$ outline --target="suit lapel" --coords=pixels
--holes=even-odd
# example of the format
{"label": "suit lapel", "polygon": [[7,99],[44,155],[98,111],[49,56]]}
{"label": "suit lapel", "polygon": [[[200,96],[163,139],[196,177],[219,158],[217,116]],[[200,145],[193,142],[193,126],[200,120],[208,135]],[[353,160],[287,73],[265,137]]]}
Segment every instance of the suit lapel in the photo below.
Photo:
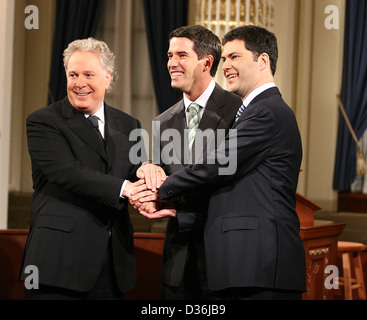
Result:
{"label": "suit lapel", "polygon": [[[194,156],[190,158],[190,153],[187,144],[187,133],[185,130],[187,127],[185,109],[183,99],[174,106],[171,112],[170,118],[167,120],[165,129],[170,128],[178,130],[180,136],[181,142],[180,146],[175,145],[175,151],[181,162],[185,166],[188,162],[188,160],[196,157]],[[224,90],[217,83],[208,101],[199,124],[199,129],[203,132],[208,129],[215,131],[221,122],[224,116],[224,108],[225,103],[223,94]],[[203,139],[203,146],[199,148],[201,154],[206,151],[208,139]],[[192,150],[195,150],[195,139],[192,148]],[[211,136],[211,139],[216,138]]]}
{"label": "suit lapel", "polygon": [[276,94],[280,94],[280,92],[278,88],[277,87],[273,87],[264,91],[258,95],[251,101],[249,105],[255,104],[256,103],[264,99],[266,99],[270,97],[272,95]]}
{"label": "suit lapel", "polygon": [[188,156],[189,152],[187,145],[187,139],[185,139],[185,135],[187,135],[186,129],[187,129],[185,110],[184,103],[182,99],[181,101],[177,103],[175,108],[171,112],[171,116],[167,123],[167,129],[173,129],[178,131],[180,139],[180,144],[174,143],[174,149],[178,158],[184,166],[185,160]]}
{"label": "suit lapel", "polygon": [[[222,90],[217,83],[213,92],[209,98],[201,119],[199,125],[199,129],[203,132],[208,129],[212,129],[212,132],[216,130],[220,122],[224,115],[223,107],[224,105],[224,99],[221,93]],[[200,148],[200,152],[205,152],[206,150],[208,139],[203,139],[203,148]],[[194,143],[192,147],[194,151],[195,145],[195,138]],[[216,137],[211,137],[214,138]]]}
{"label": "suit lapel", "polygon": [[67,118],[67,124],[73,131],[77,135],[84,141],[96,152],[107,162],[107,156],[106,151],[103,145],[94,131],[93,127],[90,124],[83,113],[80,112],[71,105],[66,97],[63,102],[63,108],[62,112],[64,117]]}
{"label": "suit lapel", "polygon": [[201,120],[199,124],[199,129],[204,131],[209,128],[215,130],[219,124],[224,115],[222,108],[224,106],[224,102],[223,95],[220,94],[221,88],[217,85],[209,98]]}
{"label": "suit lapel", "polygon": [[[125,128],[121,124],[120,117],[119,113],[115,113],[113,108],[105,103],[105,139],[106,151],[108,155],[108,160],[113,161],[116,157],[117,148],[121,148],[121,141],[128,141],[130,132],[125,132]],[[118,143],[115,142],[118,140]],[[121,137],[124,136],[124,138]]]}
{"label": "suit lapel", "polygon": [[[282,95],[277,87],[272,87],[264,91],[255,97],[249,104],[245,109],[239,118],[240,119],[242,118],[250,106],[255,104],[260,101],[264,99],[266,99],[273,95],[277,94]],[[236,122],[231,126],[234,127],[237,122]]]}

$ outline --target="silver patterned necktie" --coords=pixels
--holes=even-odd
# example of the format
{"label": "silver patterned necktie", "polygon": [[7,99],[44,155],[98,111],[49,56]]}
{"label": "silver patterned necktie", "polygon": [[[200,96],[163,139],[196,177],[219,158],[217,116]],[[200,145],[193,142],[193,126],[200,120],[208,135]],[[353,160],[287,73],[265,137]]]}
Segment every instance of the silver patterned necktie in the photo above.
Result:
{"label": "silver patterned necktie", "polygon": [[201,106],[195,103],[191,103],[188,109],[190,113],[189,117],[188,126],[188,141],[189,149],[191,150],[194,141],[195,135],[199,125],[199,118],[198,114]]}

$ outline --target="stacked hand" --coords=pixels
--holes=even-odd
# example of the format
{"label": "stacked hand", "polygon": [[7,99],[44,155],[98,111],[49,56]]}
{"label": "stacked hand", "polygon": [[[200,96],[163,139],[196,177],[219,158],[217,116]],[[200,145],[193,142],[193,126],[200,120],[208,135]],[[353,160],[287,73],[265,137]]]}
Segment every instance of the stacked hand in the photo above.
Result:
{"label": "stacked hand", "polygon": [[162,168],[153,164],[144,164],[137,170],[137,176],[140,180],[134,183],[128,182],[125,187],[124,192],[124,196],[128,197],[130,204],[144,216],[151,219],[153,218],[176,217],[176,210],[174,205],[166,201],[159,200],[158,189],[167,178],[166,174]]}

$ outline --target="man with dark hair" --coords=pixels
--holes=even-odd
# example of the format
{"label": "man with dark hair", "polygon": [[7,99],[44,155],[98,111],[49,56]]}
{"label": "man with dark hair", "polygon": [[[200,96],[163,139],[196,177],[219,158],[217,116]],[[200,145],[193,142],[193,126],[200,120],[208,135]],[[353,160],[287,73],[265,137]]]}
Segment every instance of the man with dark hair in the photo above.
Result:
{"label": "man with dark hair", "polygon": [[[277,55],[277,46],[276,37],[265,29],[254,26],[245,26],[234,29],[225,35],[222,55],[223,63],[223,70],[231,91],[242,97],[243,103],[237,112],[236,119],[229,134],[219,148],[204,158],[202,163],[190,165],[168,177],[159,189],[159,194],[147,191],[132,197],[136,199],[146,195],[145,201],[164,200],[181,195],[199,194],[204,190],[211,192],[204,234],[208,280],[209,288],[221,297],[228,299],[300,299],[305,288],[306,272],[304,247],[299,235],[300,225],[296,209],[296,191],[302,155],[301,139],[296,119],[292,110],[283,100],[273,78],[276,69]],[[238,170],[232,175],[220,175],[221,161],[211,161],[227,153],[234,154]],[[146,217],[159,218],[166,216],[175,216],[175,212],[168,209],[163,209],[152,214],[142,212]],[[236,142],[235,147],[231,146],[232,138]]]}
{"label": "man with dark hair", "polygon": [[227,33],[224,37],[222,42],[223,46],[227,43],[236,40],[244,40],[245,48],[253,53],[256,62],[261,53],[265,53],[269,55],[271,72],[274,77],[277,65],[278,53],[277,40],[274,34],[270,32],[265,29],[254,26],[246,26],[244,27],[236,28]]}
{"label": "man with dark hair", "polygon": [[[221,44],[219,38],[209,30],[199,25],[181,27],[171,32],[169,39],[168,61],[167,65],[171,78],[172,87],[183,92],[183,99],[157,117],[154,121],[156,125],[156,150],[159,154],[159,163],[167,175],[170,175],[201,157],[203,153],[207,152],[211,144],[197,138],[202,137],[201,133],[211,131],[211,139],[216,139],[218,131],[223,130],[222,140],[233,123],[237,111],[242,102],[238,96],[223,89],[213,80],[221,57]],[[161,293],[162,299],[211,299],[213,294],[208,290],[206,273],[203,234],[204,221],[206,216],[208,195],[201,193],[200,198],[192,196],[186,198],[183,202],[177,203],[171,208],[177,213],[177,217],[169,219],[167,227],[162,260]],[[145,164],[138,170],[138,177],[144,178],[156,175],[156,168],[150,164]],[[168,133],[172,136],[180,136],[179,141],[175,140],[173,148],[169,150],[170,142],[165,139],[163,135]],[[159,180],[152,180],[153,189],[160,184]],[[170,162],[170,150],[176,157]],[[165,173],[158,173],[159,179]],[[188,229],[185,225],[194,225]],[[150,181],[146,178],[148,186]]]}

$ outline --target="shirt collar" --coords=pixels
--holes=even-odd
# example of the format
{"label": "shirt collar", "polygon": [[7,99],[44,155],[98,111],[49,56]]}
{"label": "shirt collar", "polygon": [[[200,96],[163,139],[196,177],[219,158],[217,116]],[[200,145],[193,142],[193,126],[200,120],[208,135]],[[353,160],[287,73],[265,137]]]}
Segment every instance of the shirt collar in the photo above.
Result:
{"label": "shirt collar", "polygon": [[214,90],[215,86],[215,81],[212,79],[210,83],[204,92],[194,101],[189,100],[186,96],[187,95],[183,94],[183,98],[185,107],[185,111],[187,111],[187,109],[193,101],[194,102],[198,104],[204,109],[211,95]]}
{"label": "shirt collar", "polygon": [[[98,117],[99,121],[102,121],[100,122],[105,123],[104,105],[104,104],[104,103],[103,101],[101,106],[96,113],[92,114]],[[90,115],[85,114],[85,117],[89,117]]]}
{"label": "shirt collar", "polygon": [[277,87],[276,86],[274,82],[269,82],[253,90],[243,101],[243,104],[246,108],[254,98],[266,90],[273,87]]}

